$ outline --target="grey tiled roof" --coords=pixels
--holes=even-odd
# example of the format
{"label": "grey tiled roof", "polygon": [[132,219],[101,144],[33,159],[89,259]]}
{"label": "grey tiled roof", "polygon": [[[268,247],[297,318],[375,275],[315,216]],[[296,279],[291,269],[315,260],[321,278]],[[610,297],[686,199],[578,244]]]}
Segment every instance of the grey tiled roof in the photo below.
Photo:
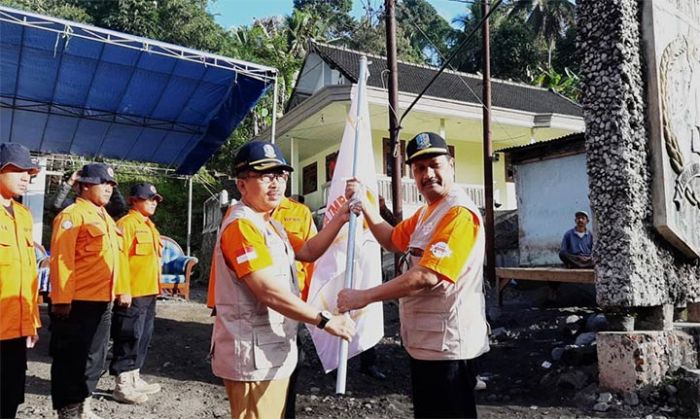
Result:
{"label": "grey tiled roof", "polygon": [[[492,79],[492,105],[497,107],[520,110],[537,113],[554,113],[582,117],[581,106],[554,92],[522,84]],[[481,99],[482,84],[481,76],[471,74],[446,71],[439,76],[428,90],[425,95],[453,100],[479,104]],[[318,43],[310,42],[310,51],[315,52],[324,60],[355,83],[358,77],[360,52]],[[399,77],[399,91],[416,94],[420,93],[437,71],[437,68],[407,63],[399,61],[398,65]],[[385,57],[368,55],[370,77],[368,82],[369,86],[385,88],[387,65]]]}

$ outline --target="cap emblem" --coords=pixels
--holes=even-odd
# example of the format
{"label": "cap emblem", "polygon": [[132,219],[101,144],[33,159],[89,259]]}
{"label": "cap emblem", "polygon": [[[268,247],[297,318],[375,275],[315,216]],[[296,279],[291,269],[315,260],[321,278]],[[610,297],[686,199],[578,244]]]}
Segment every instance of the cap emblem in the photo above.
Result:
{"label": "cap emblem", "polygon": [[113,169],[110,167],[108,167],[107,170],[107,172],[110,177],[114,177],[115,175]]}
{"label": "cap emblem", "polygon": [[276,158],[277,156],[276,154],[273,146],[269,144],[265,144],[263,147],[263,149],[265,157],[270,158]]}
{"label": "cap emblem", "polygon": [[150,188],[149,188],[151,192],[155,194],[157,193],[156,189],[154,185],[150,185]]}
{"label": "cap emblem", "polygon": [[431,144],[430,139],[428,134],[422,133],[416,136],[416,141],[417,149],[424,149],[430,147]]}

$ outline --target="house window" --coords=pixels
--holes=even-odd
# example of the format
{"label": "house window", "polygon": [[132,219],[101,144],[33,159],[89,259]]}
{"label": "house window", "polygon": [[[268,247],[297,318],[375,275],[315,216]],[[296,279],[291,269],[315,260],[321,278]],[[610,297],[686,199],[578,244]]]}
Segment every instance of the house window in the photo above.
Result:
{"label": "house window", "polygon": [[302,173],[302,194],[306,195],[315,192],[317,189],[317,164],[318,163],[314,162],[308,165],[303,168]]}
{"label": "house window", "polygon": [[[391,177],[393,168],[393,149],[390,138],[383,138],[383,171],[387,176]],[[406,174],[406,165],[402,163],[405,162],[405,141],[400,139],[400,156],[402,164],[401,165],[401,177],[404,177]]]}
{"label": "house window", "polygon": [[328,182],[332,180],[333,173],[335,169],[336,162],[338,154],[338,152],[334,152],[326,156],[325,162],[326,182]]}

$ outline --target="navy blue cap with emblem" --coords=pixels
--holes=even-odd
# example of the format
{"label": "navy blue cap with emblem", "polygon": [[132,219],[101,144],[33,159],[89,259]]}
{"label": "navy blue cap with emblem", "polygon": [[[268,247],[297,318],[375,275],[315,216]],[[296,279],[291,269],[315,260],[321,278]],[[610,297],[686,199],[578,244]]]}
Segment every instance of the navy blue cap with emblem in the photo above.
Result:
{"label": "navy blue cap with emblem", "polygon": [[255,140],[247,143],[240,148],[234,159],[234,171],[236,175],[249,170],[260,172],[275,170],[285,170],[290,172],[294,170],[287,162],[279,147],[275,144],[259,140]]}
{"label": "navy blue cap with emblem", "polygon": [[129,196],[130,198],[147,199],[153,199],[157,201],[157,202],[161,202],[163,199],[162,195],[158,194],[156,188],[153,184],[147,183],[139,183],[131,186]]}
{"label": "navy blue cap with emblem", "polygon": [[18,143],[2,143],[0,146],[0,170],[1,170],[10,165],[15,167],[23,171],[29,172],[32,175],[36,174],[40,171],[40,167],[32,160],[29,150],[24,146]]}
{"label": "navy blue cap with emblem", "polygon": [[417,158],[438,155],[449,155],[449,149],[445,140],[438,134],[431,132],[423,132],[418,134],[409,141],[406,147],[406,154],[407,158],[406,163],[409,164]]}
{"label": "navy blue cap with emblem", "polygon": [[103,163],[89,163],[91,164],[84,165],[79,174],[77,181],[81,183],[95,184],[112,183],[113,185],[117,185],[113,168]]}

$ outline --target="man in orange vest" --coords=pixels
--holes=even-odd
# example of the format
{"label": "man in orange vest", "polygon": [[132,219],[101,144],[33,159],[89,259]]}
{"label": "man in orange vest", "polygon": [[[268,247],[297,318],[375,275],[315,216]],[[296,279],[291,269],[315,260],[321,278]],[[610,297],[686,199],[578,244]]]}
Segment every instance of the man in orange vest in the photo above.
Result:
{"label": "man in orange vest", "polygon": [[122,239],[115,223],[104,208],[109,201],[116,183],[113,169],[102,162],[84,165],[78,178],[79,194],[75,203],[67,207],[54,219],[51,246],[50,274],[52,307],[52,333],[50,346],[53,359],[51,370],[51,391],[53,406],[58,412],[59,419],[88,417],[94,419],[98,417],[90,409],[90,396],[94,392],[105,363],[110,328],[112,303],[120,277]]}
{"label": "man in orange vest", "polygon": [[33,244],[32,229],[33,224],[31,212],[12,198],[25,194],[31,176],[39,172],[39,167],[31,161],[30,153],[24,146],[14,143],[2,143],[0,147],[0,204],[4,207],[0,209],[0,418],[14,418],[19,404],[24,403],[24,393],[27,364],[27,348],[32,348],[38,339],[37,329],[40,325],[38,302],[38,285],[36,261]]}
{"label": "man in orange vest", "polygon": [[110,367],[110,373],[117,376],[115,389],[113,393],[115,400],[125,403],[142,403],[148,400],[147,394],[154,394],[160,391],[160,384],[147,384],[140,376],[140,371],[146,358],[154,327],[156,298],[160,291],[160,284],[162,245],[159,232],[151,219],[163,198],[157,191],[154,185],[147,183],[141,183],[132,185],[128,199],[132,209],[116,223],[121,230],[124,241],[123,256],[128,260],[125,277],[116,291],[119,303],[114,307],[112,321],[113,355]]}
{"label": "man in orange vest", "polygon": [[[454,184],[454,160],[444,139],[436,133],[424,132],[415,136],[406,146],[406,156],[418,189],[427,202],[414,215],[393,227],[381,218],[373,206],[362,203],[362,209],[371,231],[383,247],[394,252],[405,252],[408,269],[393,279],[378,286],[364,290],[344,289],[338,295],[338,309],[342,312],[361,308],[373,302],[399,298],[402,344],[409,354],[415,417],[477,417],[474,390],[476,384],[475,359],[489,350],[482,275],[485,250],[483,224],[479,210],[463,190]],[[359,182],[353,179],[347,184],[346,197],[361,196]]]}

